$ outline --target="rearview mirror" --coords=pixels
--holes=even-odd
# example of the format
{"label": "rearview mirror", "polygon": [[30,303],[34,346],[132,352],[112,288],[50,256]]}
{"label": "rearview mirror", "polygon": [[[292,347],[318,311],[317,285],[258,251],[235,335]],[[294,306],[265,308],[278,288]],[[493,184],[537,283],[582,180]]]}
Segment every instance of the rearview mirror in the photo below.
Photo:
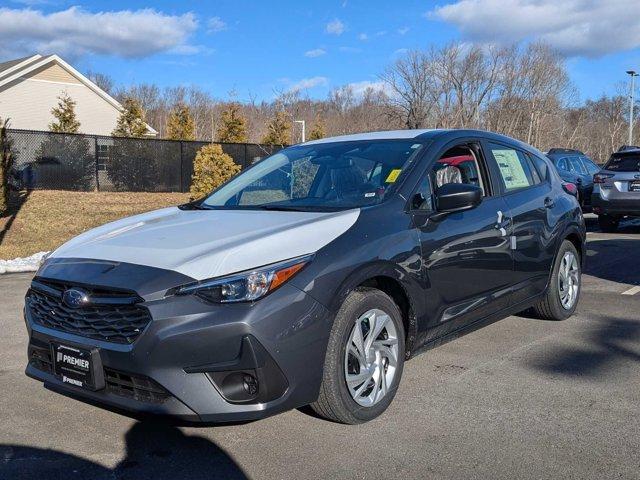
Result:
{"label": "rearview mirror", "polygon": [[445,213],[449,213],[467,210],[477,207],[482,202],[482,189],[476,185],[456,183],[447,183],[438,188],[436,192],[436,207],[438,212]]}

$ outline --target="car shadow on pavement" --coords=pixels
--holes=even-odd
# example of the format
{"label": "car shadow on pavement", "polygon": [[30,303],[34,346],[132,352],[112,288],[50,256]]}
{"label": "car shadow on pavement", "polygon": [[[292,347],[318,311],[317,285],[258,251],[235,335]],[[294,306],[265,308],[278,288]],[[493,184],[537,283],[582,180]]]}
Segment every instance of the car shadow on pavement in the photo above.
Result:
{"label": "car shadow on pavement", "polygon": [[[113,469],[105,467],[91,460],[57,450],[34,448],[25,446],[0,444],[0,478],[14,478],[24,480],[63,480],[126,479],[134,480],[151,479],[155,480],[170,479],[227,479],[231,480],[247,478],[241,468],[220,448],[208,439],[198,436],[186,435],[175,426],[161,422],[149,423],[137,422],[125,433],[126,455]],[[87,446],[90,450],[91,439],[87,438]]]}
{"label": "car shadow on pavement", "polygon": [[[616,233],[615,233],[610,235],[614,235],[617,233],[622,234],[640,234],[640,219],[636,218],[629,218],[621,220]],[[588,232],[596,233],[600,233],[600,230],[597,217],[592,215],[588,215],[584,217],[586,226]]]}
{"label": "car shadow on pavement", "polygon": [[[594,327],[582,332],[581,337],[577,340],[582,340],[579,347],[573,347],[566,345],[554,345],[543,353],[539,350],[524,361],[529,367],[546,373],[588,377],[594,379],[605,374],[609,370],[617,367],[622,362],[630,360],[640,362],[640,348],[633,349],[629,345],[630,341],[636,344],[640,336],[640,320],[623,319],[599,316]],[[569,343],[575,339],[568,337]],[[567,340],[567,337],[560,337],[561,340]]]}
{"label": "car shadow on pavement", "polygon": [[640,238],[636,239],[611,238],[602,240],[589,241],[587,245],[587,255],[585,268],[583,273],[598,278],[619,283],[634,285],[640,284],[640,270],[635,266],[640,264]]}

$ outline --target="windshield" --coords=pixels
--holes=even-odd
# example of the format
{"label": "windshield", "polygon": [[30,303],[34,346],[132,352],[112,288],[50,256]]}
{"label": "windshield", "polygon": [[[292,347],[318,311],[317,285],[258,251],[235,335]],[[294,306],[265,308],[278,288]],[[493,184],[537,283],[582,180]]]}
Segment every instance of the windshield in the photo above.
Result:
{"label": "windshield", "polygon": [[610,171],[631,172],[636,172],[640,171],[640,154],[631,154],[633,155],[612,156],[608,163],[606,164],[605,169]]}
{"label": "windshield", "polygon": [[200,204],[200,208],[217,208],[293,210],[315,210],[326,211],[360,207],[379,203],[394,190],[394,186],[402,173],[422,149],[424,145],[413,140],[372,140],[367,141],[322,143],[314,145],[303,145],[286,148],[258,163],[215,191]]}

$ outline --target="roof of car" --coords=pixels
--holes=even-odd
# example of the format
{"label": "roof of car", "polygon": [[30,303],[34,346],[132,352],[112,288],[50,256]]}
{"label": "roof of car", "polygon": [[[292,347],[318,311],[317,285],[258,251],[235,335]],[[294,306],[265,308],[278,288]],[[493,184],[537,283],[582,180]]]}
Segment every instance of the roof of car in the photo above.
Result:
{"label": "roof of car", "polygon": [[576,149],[564,148],[551,148],[546,154],[547,156],[554,155],[583,155],[585,154],[581,151]]}
{"label": "roof of car", "polygon": [[441,133],[445,132],[448,130],[436,129],[409,129],[405,130],[395,130],[371,132],[346,135],[330,137],[306,142],[305,145],[310,145],[334,142],[347,141],[378,140],[404,139],[421,138],[429,137]]}

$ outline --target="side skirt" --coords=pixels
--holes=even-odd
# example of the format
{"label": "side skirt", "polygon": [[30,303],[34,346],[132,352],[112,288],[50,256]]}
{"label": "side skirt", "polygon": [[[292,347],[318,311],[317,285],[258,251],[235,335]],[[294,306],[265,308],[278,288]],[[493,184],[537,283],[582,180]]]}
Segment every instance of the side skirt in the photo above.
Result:
{"label": "side skirt", "polygon": [[541,294],[506,308],[488,316],[482,318],[448,333],[429,341],[423,345],[415,349],[412,353],[411,358],[449,342],[484,327],[503,319],[509,316],[523,311],[534,305],[546,292],[546,291]]}

